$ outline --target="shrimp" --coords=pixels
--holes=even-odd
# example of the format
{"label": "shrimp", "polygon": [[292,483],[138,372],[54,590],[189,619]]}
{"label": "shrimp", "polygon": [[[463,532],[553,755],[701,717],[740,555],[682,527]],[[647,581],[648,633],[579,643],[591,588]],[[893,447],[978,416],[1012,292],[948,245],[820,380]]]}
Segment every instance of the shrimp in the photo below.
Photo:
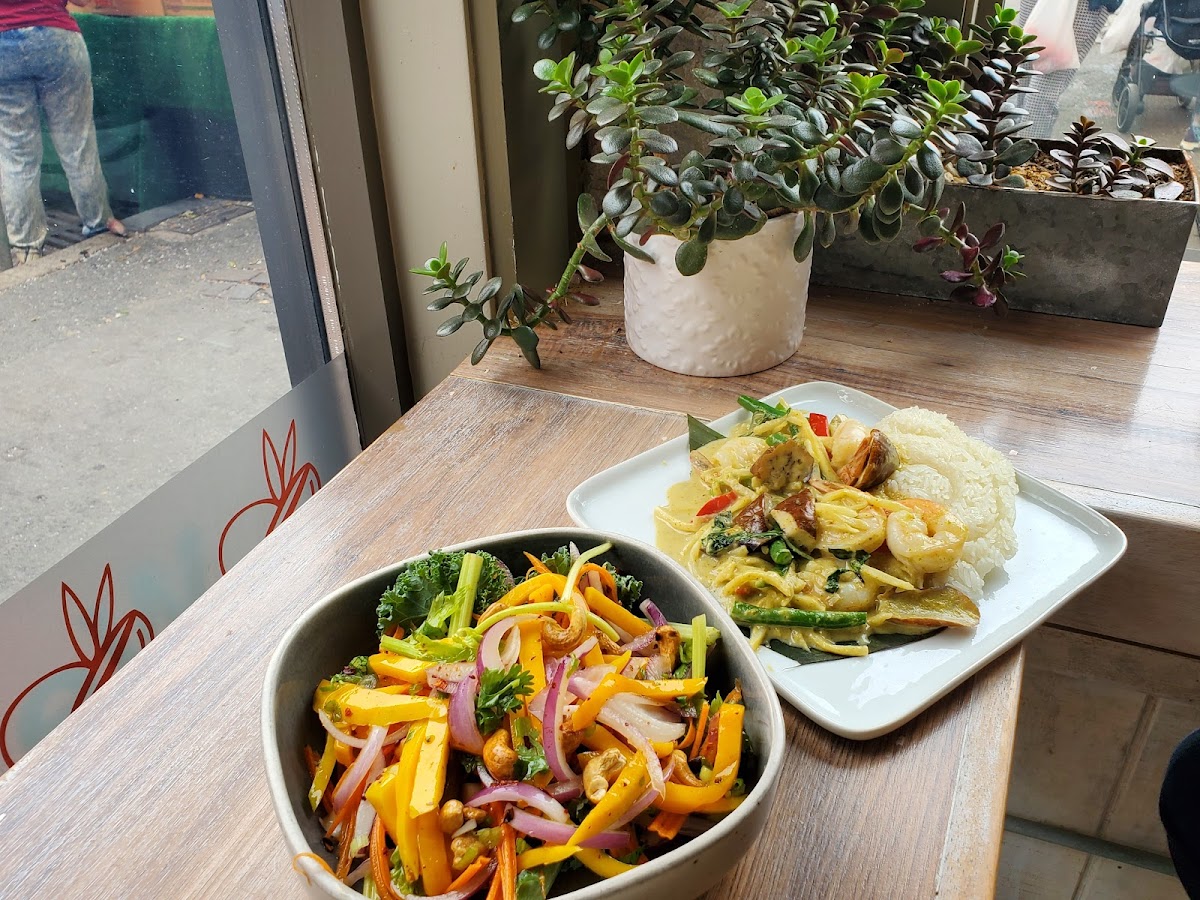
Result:
{"label": "shrimp", "polygon": [[952,567],[960,558],[967,536],[967,528],[961,520],[942,505],[926,500],[908,499],[901,502],[911,510],[892,512],[887,518],[886,543],[889,551],[900,562],[920,572],[927,573],[942,572]]}
{"label": "shrimp", "polygon": [[846,465],[858,450],[863,441],[869,437],[871,430],[853,418],[841,418],[832,433],[831,442],[831,461],[834,469],[840,469]]}

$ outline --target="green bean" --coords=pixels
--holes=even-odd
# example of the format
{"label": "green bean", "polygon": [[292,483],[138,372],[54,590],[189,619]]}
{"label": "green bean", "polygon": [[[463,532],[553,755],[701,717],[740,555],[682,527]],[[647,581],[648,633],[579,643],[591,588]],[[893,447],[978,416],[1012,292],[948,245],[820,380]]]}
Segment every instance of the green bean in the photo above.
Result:
{"label": "green bean", "polygon": [[741,602],[735,602],[731,610],[731,616],[738,624],[790,627],[828,628],[833,629],[854,627],[865,625],[868,614],[861,612],[821,611],[786,608],[764,608]]}

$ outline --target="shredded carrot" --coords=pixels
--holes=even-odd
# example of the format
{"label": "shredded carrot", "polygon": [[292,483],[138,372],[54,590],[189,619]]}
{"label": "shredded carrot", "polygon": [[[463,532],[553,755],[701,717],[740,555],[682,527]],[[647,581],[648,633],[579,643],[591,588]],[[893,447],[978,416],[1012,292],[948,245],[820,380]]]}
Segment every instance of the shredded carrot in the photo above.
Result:
{"label": "shredded carrot", "polygon": [[343,881],[350,872],[353,862],[350,848],[352,844],[361,793],[359,790],[357,796],[348,800],[346,808],[351,810],[349,815],[344,821],[339,843],[339,850],[337,867],[335,873],[336,877]]}
{"label": "shredded carrot", "polygon": [[717,715],[711,719],[707,731],[703,739],[697,752],[698,757],[709,762],[713,761],[718,742],[719,728],[719,722],[721,718],[721,713],[719,710]]}
{"label": "shredded carrot", "polygon": [[517,874],[515,844],[515,832],[511,824],[505,823],[501,825],[501,838],[497,849],[499,862],[498,877],[501,883],[501,900],[516,900],[516,886]]}
{"label": "shredded carrot", "polygon": [[696,733],[693,744],[689,753],[689,758],[694,759],[703,740],[709,715],[710,707],[708,701],[704,701],[696,726]]}
{"label": "shredded carrot", "polygon": [[385,828],[382,818],[377,816],[372,827],[369,840],[369,852],[372,876],[382,900],[400,900],[392,888],[390,863],[388,859]]}
{"label": "shredded carrot", "polygon": [[309,885],[313,883],[307,872],[299,865],[299,861],[303,858],[310,858],[316,861],[324,870],[333,876],[334,872],[326,860],[317,854],[312,852],[305,852],[294,855],[292,863],[292,868],[304,877]]}
{"label": "shredded carrot", "polygon": [[688,817],[686,814],[661,811],[652,821],[649,826],[649,830],[657,834],[665,840],[672,840],[677,836],[683,824]]}
{"label": "shredded carrot", "polygon": [[489,889],[487,894],[485,900],[501,900],[501,879],[498,872],[493,874]]}
{"label": "shredded carrot", "polygon": [[481,855],[465,869],[447,888],[446,893],[453,893],[461,890],[479,871],[490,863],[490,857],[485,855]]}
{"label": "shredded carrot", "polygon": [[353,820],[353,814],[358,808],[365,790],[367,778],[364,778],[362,782],[351,794],[342,808],[332,819],[327,829],[326,837],[330,837],[339,825]]}
{"label": "shredded carrot", "polygon": [[528,552],[524,552],[524,556],[529,560],[532,570],[541,574],[550,574],[550,569],[536,557]]}

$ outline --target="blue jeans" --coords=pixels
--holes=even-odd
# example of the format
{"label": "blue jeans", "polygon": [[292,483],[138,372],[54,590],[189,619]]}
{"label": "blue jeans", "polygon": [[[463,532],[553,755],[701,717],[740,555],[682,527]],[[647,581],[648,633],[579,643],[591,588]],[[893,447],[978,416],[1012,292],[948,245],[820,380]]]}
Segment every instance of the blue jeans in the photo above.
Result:
{"label": "blue jeans", "polygon": [[101,170],[94,123],[90,57],[80,33],[49,27],[29,27],[0,32],[0,195],[7,220],[9,240],[14,248],[40,249],[47,237],[48,229],[40,188],[42,153],[41,117],[44,113],[49,133],[68,179],[71,193],[86,235],[103,231],[112,217],[107,186]]}

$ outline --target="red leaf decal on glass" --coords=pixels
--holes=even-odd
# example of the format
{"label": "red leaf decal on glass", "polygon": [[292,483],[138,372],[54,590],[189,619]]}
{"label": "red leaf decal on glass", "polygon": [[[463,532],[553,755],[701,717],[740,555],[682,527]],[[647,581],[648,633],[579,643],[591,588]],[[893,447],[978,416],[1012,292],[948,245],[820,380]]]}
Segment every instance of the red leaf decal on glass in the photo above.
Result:
{"label": "red leaf decal on glass", "polygon": [[[131,610],[116,625],[112,623],[115,607],[114,581],[110,563],[106,564],[98,587],[94,614],[90,615],[68,583],[62,582],[62,600],[64,624],[78,659],[53,669],[35,680],[17,695],[0,720],[0,755],[9,766],[16,763],[8,747],[8,730],[23,701],[39,686],[73,670],[86,669],[86,675],[71,708],[72,712],[107,682],[119,666],[132,635],[136,633],[140,650],[154,637],[154,629],[147,616],[138,610]],[[89,640],[81,641],[80,636],[85,634]]]}
{"label": "red leaf decal on glass", "polygon": [[297,425],[292,419],[286,436],[282,458],[278,453],[274,442],[266,430],[263,431],[263,460],[268,496],[251,501],[236,512],[224,526],[218,542],[218,561],[221,574],[228,572],[224,556],[227,540],[236,523],[246,514],[265,506],[272,508],[272,514],[265,527],[264,537],[271,534],[279,524],[291,516],[306,496],[312,496],[323,485],[316,467],[310,462],[306,462],[297,469],[298,453]]}

